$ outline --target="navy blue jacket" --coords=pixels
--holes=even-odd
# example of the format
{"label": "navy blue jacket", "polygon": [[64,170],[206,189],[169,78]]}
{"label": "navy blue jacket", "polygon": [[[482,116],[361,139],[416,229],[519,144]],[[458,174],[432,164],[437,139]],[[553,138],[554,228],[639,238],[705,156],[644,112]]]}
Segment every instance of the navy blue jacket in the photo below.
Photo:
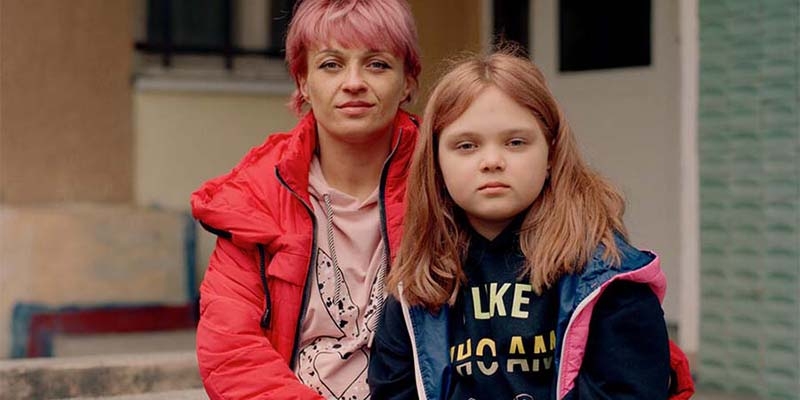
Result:
{"label": "navy blue jacket", "polygon": [[[656,254],[638,250],[619,238],[617,243],[622,259],[621,266],[613,267],[602,258],[603,248],[598,248],[580,274],[564,276],[558,283],[560,302],[555,360],[554,398],[560,400],[613,399],[667,399],[670,380],[670,354],[666,327],[660,303],[663,299],[666,283]],[[372,347],[368,379],[374,399],[412,399],[447,400],[451,372],[450,367],[448,335],[448,307],[434,314],[419,306],[408,307],[403,299],[389,298]]]}

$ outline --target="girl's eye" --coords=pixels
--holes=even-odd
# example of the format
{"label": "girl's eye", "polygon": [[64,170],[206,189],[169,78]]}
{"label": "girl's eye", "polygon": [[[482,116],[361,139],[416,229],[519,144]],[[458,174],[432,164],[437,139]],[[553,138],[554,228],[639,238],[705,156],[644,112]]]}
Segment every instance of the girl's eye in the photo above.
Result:
{"label": "girl's eye", "polygon": [[461,142],[456,144],[456,149],[464,151],[466,151],[474,149],[477,147],[474,143],[468,142]]}
{"label": "girl's eye", "polygon": [[526,144],[526,142],[524,139],[516,138],[511,140],[508,143],[509,146],[513,147],[517,147],[522,146]]}

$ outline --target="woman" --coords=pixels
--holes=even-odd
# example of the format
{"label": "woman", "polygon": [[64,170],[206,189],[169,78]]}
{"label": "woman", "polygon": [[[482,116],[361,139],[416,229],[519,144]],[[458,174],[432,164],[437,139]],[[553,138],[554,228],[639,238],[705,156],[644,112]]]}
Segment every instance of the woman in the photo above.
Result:
{"label": "woman", "polygon": [[305,0],[297,6],[286,40],[286,62],[297,87],[289,106],[303,118],[291,132],[271,134],[265,143],[251,150],[231,172],[207,182],[191,196],[193,214],[207,229],[219,236],[201,287],[200,320],[197,335],[197,354],[204,386],[212,399],[268,398],[272,399],[369,398],[366,378],[370,344],[384,300],[384,277],[400,238],[407,169],[418,131],[414,118],[399,108],[416,92],[420,65],[416,31],[408,5],[404,0]]}

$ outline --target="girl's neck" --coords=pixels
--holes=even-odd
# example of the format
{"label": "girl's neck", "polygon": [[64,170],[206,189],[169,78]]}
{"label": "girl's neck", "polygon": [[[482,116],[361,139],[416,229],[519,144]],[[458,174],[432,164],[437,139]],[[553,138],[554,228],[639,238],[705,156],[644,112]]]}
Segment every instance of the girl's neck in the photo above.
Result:
{"label": "girl's neck", "polygon": [[356,144],[337,141],[320,139],[318,155],[322,172],[328,185],[340,191],[348,194],[360,200],[367,198],[378,186],[383,165],[391,150],[391,135],[385,135],[381,140]]}
{"label": "girl's neck", "polygon": [[518,230],[522,225],[530,208],[529,207],[512,218],[504,221],[494,221],[478,220],[473,218],[468,215],[466,217],[473,231],[489,241],[493,241],[504,231],[510,226],[513,225]]}
{"label": "girl's neck", "polygon": [[494,240],[510,223],[510,221],[506,221],[501,223],[490,224],[484,221],[479,224],[471,223],[473,230],[478,234],[487,240],[490,241]]}

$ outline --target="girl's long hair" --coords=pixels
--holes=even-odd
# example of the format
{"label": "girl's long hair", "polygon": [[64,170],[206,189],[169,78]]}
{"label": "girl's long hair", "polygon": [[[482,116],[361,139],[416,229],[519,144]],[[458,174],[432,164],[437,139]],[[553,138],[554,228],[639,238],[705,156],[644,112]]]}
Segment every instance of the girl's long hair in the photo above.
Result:
{"label": "girl's long hair", "polygon": [[466,219],[447,191],[438,162],[438,141],[441,131],[459,117],[485,88],[493,85],[530,111],[538,120],[549,145],[548,164],[551,172],[540,194],[525,216],[520,232],[520,246],[526,261],[520,276],[528,276],[536,294],[553,285],[562,275],[580,272],[600,243],[606,248],[602,256],[614,265],[620,264],[620,255],[613,236],[627,236],[623,221],[624,200],[620,193],[583,161],[573,134],[555,99],[546,85],[544,76],[530,60],[516,54],[513,48],[482,56],[472,56],[458,63],[440,78],[432,92],[425,109],[420,135],[409,172],[404,231],[399,252],[388,277],[388,287],[391,293],[398,295],[398,285],[402,283],[404,297],[410,305],[421,305],[434,310],[446,303],[452,303],[465,279],[462,267],[469,241]]}

